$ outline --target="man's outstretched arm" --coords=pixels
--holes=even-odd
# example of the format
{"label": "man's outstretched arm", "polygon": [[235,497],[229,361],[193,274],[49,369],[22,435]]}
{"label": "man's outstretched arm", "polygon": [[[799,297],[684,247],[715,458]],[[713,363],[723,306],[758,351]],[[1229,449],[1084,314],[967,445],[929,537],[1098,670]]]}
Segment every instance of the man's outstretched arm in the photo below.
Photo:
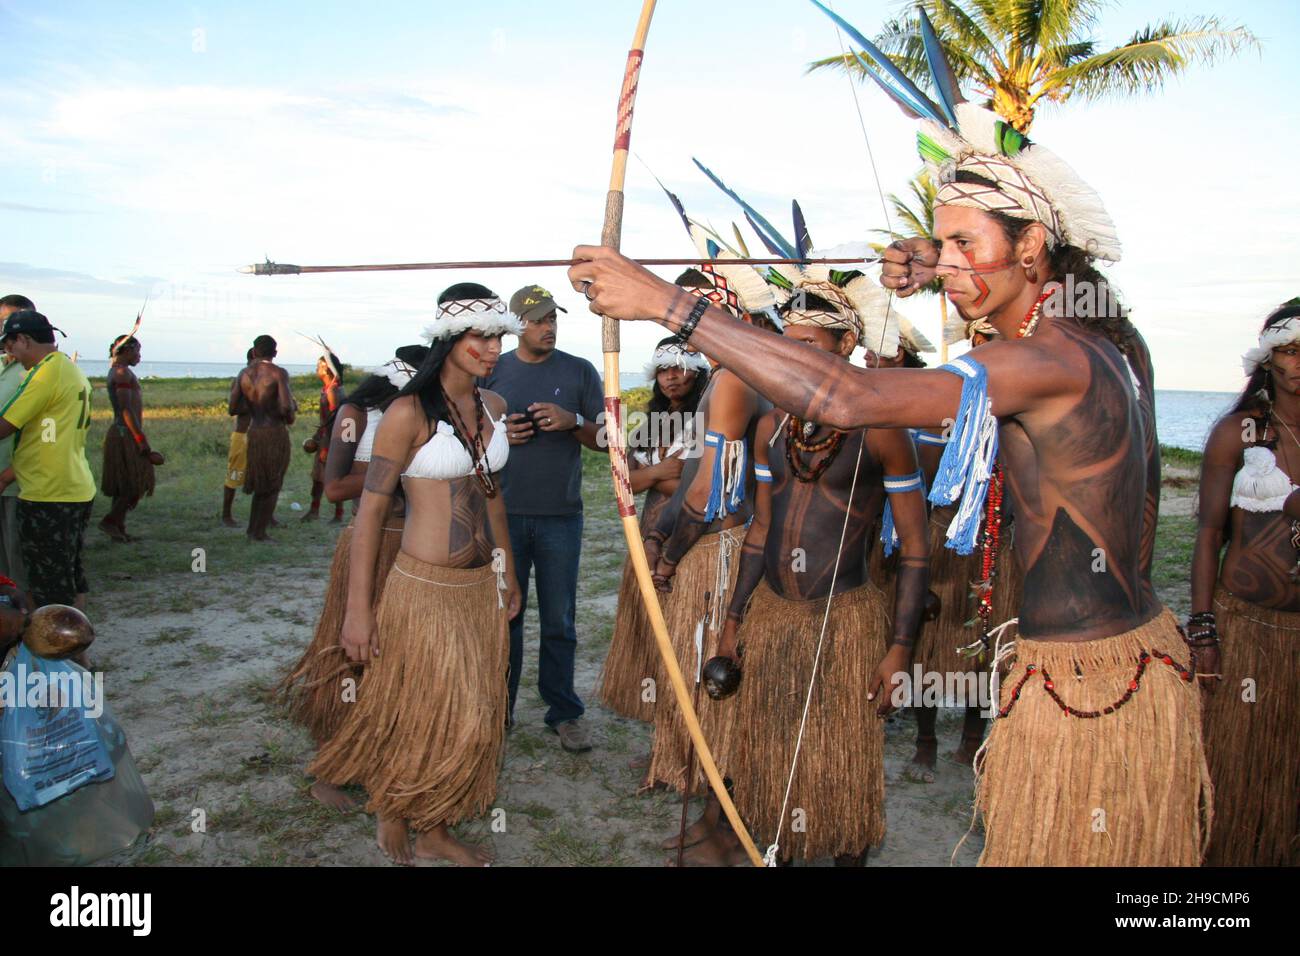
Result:
{"label": "man's outstretched arm", "polygon": [[[861,427],[940,426],[956,409],[961,387],[956,375],[907,369],[867,370],[848,365],[842,358],[739,321],[718,307],[707,308],[689,341],[779,407],[804,419],[847,430]],[[604,247],[578,246],[573,257],[584,261],[570,268],[569,277],[578,291],[590,280],[591,312],[624,320],[652,320],[675,332],[682,328],[699,299],[658,278],[638,264]]]}

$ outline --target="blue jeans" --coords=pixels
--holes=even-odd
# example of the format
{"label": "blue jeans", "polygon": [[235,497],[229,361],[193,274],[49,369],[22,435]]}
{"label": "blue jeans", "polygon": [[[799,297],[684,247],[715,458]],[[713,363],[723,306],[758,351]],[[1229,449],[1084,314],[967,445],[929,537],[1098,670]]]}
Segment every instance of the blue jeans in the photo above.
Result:
{"label": "blue jeans", "polygon": [[574,688],[574,673],[577,639],[575,627],[576,595],[583,523],[583,515],[579,514],[566,516],[508,515],[509,529],[517,576],[522,594],[521,613],[510,622],[509,701],[512,720],[523,663],[523,623],[528,601],[530,571],[535,571],[540,622],[539,691],[548,708],[544,721],[550,726],[581,717],[585,709]]}

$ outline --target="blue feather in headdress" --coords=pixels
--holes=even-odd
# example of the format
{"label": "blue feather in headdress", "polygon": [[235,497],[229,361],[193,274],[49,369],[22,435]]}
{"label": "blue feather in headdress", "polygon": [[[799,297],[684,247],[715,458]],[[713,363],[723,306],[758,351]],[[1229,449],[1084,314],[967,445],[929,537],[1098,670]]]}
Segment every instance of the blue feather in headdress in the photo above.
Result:
{"label": "blue feather in headdress", "polygon": [[940,105],[949,120],[950,129],[958,125],[955,109],[956,105],[964,101],[952,70],[931,22],[924,9],[918,8],[919,21],[924,50]]}
{"label": "blue feather in headdress", "polygon": [[808,230],[804,216],[797,200],[792,200],[792,211],[796,246],[798,254],[798,258],[803,259],[807,258],[809,251],[814,247]]}
{"label": "blue feather in headdress", "polygon": [[707,177],[727,195],[739,204],[744,211],[749,222],[775,256],[790,258],[799,258],[797,249],[790,243],[764,218],[749,204],[730,188],[717,176],[693,157],[693,162]]}
{"label": "blue feather in headdress", "polygon": [[952,127],[949,117],[898,68],[887,56],[858,30],[833,11],[817,0],[810,1],[836,23],[896,84],[896,88],[881,84],[892,97],[907,109],[946,127]]}
{"label": "blue feather in headdress", "polygon": [[758,236],[761,242],[769,254],[774,257],[789,257],[777,245],[772,242],[749,214],[748,212],[744,212],[744,217],[750,226]]}

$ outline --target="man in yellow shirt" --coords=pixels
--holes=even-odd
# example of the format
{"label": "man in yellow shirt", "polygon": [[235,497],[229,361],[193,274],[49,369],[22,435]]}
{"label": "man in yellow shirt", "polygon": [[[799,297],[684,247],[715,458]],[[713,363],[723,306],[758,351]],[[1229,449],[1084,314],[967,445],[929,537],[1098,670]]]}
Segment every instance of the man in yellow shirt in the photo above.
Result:
{"label": "man in yellow shirt", "polygon": [[18,432],[10,468],[0,474],[0,491],[16,478],[20,487],[17,514],[22,555],[26,565],[33,605],[68,604],[84,609],[87,584],[82,563],[84,540],[96,489],[84,448],[90,419],[91,386],[83,373],[54,344],[55,329],[44,315],[29,309],[9,314],[0,330],[4,350],[22,364],[28,373],[15,394],[0,411],[0,440]]}

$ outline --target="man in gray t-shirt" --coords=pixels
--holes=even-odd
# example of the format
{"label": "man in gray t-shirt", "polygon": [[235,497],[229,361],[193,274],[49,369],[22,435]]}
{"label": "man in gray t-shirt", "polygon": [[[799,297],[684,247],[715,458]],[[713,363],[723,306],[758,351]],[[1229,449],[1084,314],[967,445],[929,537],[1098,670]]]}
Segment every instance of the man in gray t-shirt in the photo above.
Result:
{"label": "man in gray t-shirt", "polygon": [[[557,311],[564,311],[544,288],[530,284],[513,295],[509,307],[525,324],[516,350],[502,355],[491,375],[481,384],[506,398],[510,457],[501,478],[517,575],[527,609],[530,571],[535,569],[540,623],[539,690],[548,707],[544,722],[559,734],[563,748],[575,752],[592,749],[581,719],[585,708],[574,688],[576,594],[583,522],[581,491],[582,446],[602,451],[597,441],[603,398],[601,378],[591,362],[556,349]],[[512,718],[523,660],[523,611],[510,623],[510,710]]]}

